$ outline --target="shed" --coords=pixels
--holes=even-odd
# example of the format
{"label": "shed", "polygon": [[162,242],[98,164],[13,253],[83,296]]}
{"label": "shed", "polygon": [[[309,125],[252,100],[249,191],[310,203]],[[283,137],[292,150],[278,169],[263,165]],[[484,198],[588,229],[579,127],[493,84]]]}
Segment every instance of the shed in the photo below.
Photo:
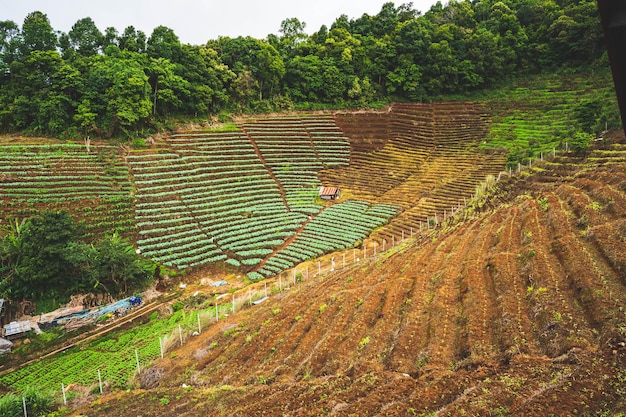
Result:
{"label": "shed", "polygon": [[340,191],[339,188],[335,187],[320,187],[319,194],[320,198],[324,200],[334,200],[338,199],[340,195]]}
{"label": "shed", "polygon": [[23,336],[24,334],[32,329],[31,325],[29,321],[22,321],[18,322],[14,321],[4,326],[5,336],[10,339],[13,338],[17,338]]}

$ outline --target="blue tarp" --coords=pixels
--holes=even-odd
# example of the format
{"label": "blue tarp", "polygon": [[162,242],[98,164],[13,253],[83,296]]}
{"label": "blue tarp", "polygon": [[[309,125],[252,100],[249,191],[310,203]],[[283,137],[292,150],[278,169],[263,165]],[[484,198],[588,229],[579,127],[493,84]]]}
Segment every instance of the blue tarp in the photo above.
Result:
{"label": "blue tarp", "polygon": [[140,297],[136,296],[132,296],[103,307],[92,310],[83,310],[83,311],[54,319],[51,323],[60,324],[71,319],[96,319],[111,314],[111,315],[116,314],[123,315],[127,313],[135,306],[140,305],[142,301]]}

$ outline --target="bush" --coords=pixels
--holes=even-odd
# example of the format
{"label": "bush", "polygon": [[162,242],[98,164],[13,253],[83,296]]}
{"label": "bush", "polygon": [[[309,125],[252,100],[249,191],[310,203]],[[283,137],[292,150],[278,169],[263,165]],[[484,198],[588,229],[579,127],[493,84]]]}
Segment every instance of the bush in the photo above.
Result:
{"label": "bush", "polygon": [[577,132],[572,138],[570,142],[570,146],[571,150],[575,155],[580,156],[584,156],[587,152],[593,140],[593,135],[587,134],[588,133]]}
{"label": "bush", "polygon": [[10,393],[0,398],[0,415],[4,417],[21,417],[24,415],[22,397],[26,400],[27,411],[29,416],[40,416],[52,412],[56,406],[53,394],[49,391],[44,391],[33,388],[29,388],[21,395]]}

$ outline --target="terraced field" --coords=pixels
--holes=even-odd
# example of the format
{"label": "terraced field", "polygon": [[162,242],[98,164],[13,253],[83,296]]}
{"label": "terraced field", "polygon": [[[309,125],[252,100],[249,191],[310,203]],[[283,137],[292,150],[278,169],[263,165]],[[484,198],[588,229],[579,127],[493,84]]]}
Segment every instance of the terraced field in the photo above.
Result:
{"label": "terraced field", "polygon": [[[137,190],[137,223],[140,237],[137,244],[144,255],[168,265],[185,268],[221,261],[249,272],[249,278],[256,279],[272,276],[299,262],[320,254],[352,246],[367,236],[372,229],[386,223],[398,211],[395,207],[362,205],[369,213],[353,217],[350,222],[331,223],[340,238],[310,231],[325,218],[333,217],[334,213],[341,219],[342,208],[350,209],[350,202],[325,208],[318,198],[320,170],[348,165],[350,156],[349,143],[330,116],[294,117],[255,120],[243,123],[240,130],[223,132],[184,132],[173,135],[154,149],[133,151],[127,156]],[[295,247],[286,246],[293,239]]]}
{"label": "terraced field", "polygon": [[100,144],[91,145],[89,153],[84,145],[68,143],[52,143],[40,144],[29,143],[25,144],[0,144],[0,206],[3,224],[10,217],[21,219],[32,216],[44,209],[68,211],[85,224],[87,236],[97,238],[103,234],[117,231],[120,235],[133,239],[135,235],[135,227],[132,189],[128,169],[115,146]]}
{"label": "terraced field", "polygon": [[383,203],[403,207],[403,212],[389,226],[376,233],[373,237],[378,243],[410,235],[412,230],[417,232],[454,214],[473,195],[477,185],[489,175],[496,175],[505,169],[506,157],[503,153],[482,151],[478,148],[488,133],[489,118],[485,108],[478,104],[459,102],[429,104],[394,104],[386,114],[373,117],[368,113],[338,115],[336,119],[339,126],[349,134],[352,151],[350,165],[339,169],[322,171],[320,177],[325,184],[337,185],[348,193],[372,202]]}
{"label": "terraced field", "polygon": [[[563,155],[534,167],[531,171],[499,182],[483,211],[474,213],[428,241],[416,239],[380,257],[308,281],[222,322],[154,366],[163,376],[147,391],[112,394],[74,413],[91,416],[124,416],[138,407],[153,416],[174,410],[181,416],[195,415],[199,410],[208,415],[361,415],[384,416],[429,415],[619,415],[626,407],[624,392],[626,349],[626,279],[626,139],[603,145],[584,160]],[[151,397],[171,399],[166,408]],[[193,388],[180,390],[182,382]]]}

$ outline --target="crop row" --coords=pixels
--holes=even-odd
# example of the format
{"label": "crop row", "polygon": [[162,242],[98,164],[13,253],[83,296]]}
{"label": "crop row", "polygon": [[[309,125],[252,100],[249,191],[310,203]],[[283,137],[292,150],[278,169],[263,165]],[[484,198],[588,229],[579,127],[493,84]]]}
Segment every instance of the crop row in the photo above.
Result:
{"label": "crop row", "polygon": [[[297,263],[331,251],[352,247],[358,241],[366,237],[371,230],[384,224],[397,212],[398,208],[388,205],[372,205],[368,203],[349,200],[343,203],[333,205],[322,212],[304,227],[304,229],[291,244],[268,259],[261,269],[254,271],[264,276],[269,276],[291,267]],[[254,274],[248,277],[258,277]]]}

